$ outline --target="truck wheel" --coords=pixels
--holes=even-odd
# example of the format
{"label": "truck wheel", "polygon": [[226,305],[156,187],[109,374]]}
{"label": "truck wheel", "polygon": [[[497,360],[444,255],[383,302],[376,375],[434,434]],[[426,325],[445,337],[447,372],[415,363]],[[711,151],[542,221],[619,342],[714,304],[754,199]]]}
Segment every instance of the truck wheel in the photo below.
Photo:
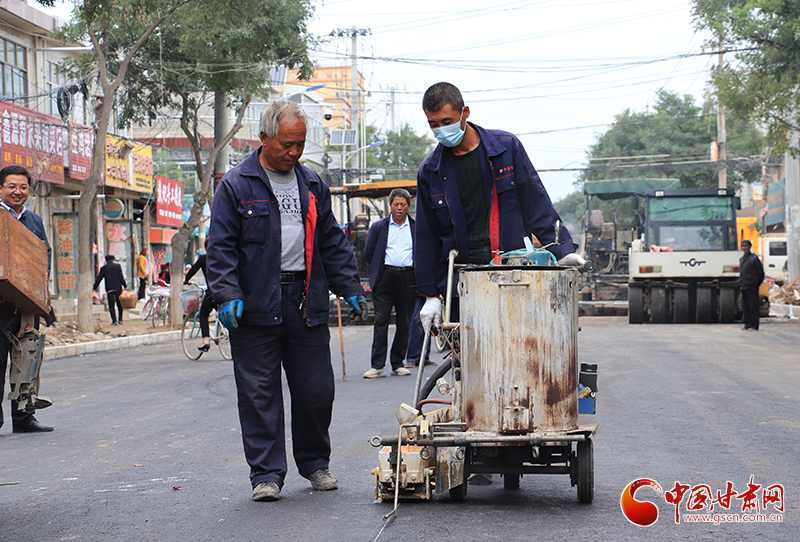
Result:
{"label": "truck wheel", "polygon": [[712,289],[708,287],[697,287],[696,304],[696,319],[697,323],[711,323],[714,321],[715,313],[714,307],[712,303]]}
{"label": "truck wheel", "polygon": [[674,323],[691,323],[691,314],[689,304],[689,288],[677,288],[673,290],[675,308],[674,311]]}
{"label": "truck wheel", "polygon": [[651,323],[667,323],[667,318],[668,307],[667,304],[667,295],[666,288],[662,286],[651,286]]}
{"label": "truck wheel", "polygon": [[639,324],[644,322],[644,289],[630,284],[628,291],[629,313],[629,324]]}
{"label": "truck wheel", "polygon": [[735,320],[736,306],[735,293],[733,288],[722,288],[720,291],[720,312],[719,319],[720,323],[731,323]]}

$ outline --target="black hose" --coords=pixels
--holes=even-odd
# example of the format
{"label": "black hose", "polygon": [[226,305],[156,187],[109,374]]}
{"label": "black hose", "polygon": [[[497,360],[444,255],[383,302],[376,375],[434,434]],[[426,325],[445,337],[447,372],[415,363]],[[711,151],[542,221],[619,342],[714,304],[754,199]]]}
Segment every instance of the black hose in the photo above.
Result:
{"label": "black hose", "polygon": [[[438,379],[443,377],[451,369],[452,361],[452,352],[450,355],[450,359],[439,365],[423,384],[420,389],[419,400],[417,407],[418,411],[422,405],[422,401],[427,398],[434,388]],[[421,358],[420,363],[424,363]],[[421,366],[418,370],[422,370]]]}

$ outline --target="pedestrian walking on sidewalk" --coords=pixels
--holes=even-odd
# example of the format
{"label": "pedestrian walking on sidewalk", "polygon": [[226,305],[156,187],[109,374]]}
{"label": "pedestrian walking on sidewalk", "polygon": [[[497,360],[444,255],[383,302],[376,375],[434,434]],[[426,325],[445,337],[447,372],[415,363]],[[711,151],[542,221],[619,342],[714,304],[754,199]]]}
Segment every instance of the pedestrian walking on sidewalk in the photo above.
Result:
{"label": "pedestrian walking on sidewalk", "polygon": [[148,263],[147,259],[148,251],[148,247],[141,248],[140,254],[137,259],[137,269],[138,287],[137,298],[142,299],[145,297],[148,272]]}
{"label": "pedestrian walking on sidewalk", "polygon": [[[101,281],[105,280],[105,285],[107,296],[109,312],[111,317],[111,325],[123,324],[123,309],[120,302],[119,297],[123,290],[127,286],[121,266],[115,260],[115,256],[110,254],[105,257],[107,264],[101,267],[94,284],[93,290],[97,289]],[[117,317],[117,308],[119,317]]]}

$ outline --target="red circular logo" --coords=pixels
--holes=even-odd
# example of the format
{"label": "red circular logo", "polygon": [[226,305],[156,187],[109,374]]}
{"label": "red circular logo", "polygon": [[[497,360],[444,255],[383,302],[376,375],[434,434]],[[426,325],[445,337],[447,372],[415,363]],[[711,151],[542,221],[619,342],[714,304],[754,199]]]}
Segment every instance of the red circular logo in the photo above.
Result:
{"label": "red circular logo", "polygon": [[629,484],[622,492],[620,503],[623,514],[633,524],[644,527],[652,525],[657,521],[659,513],[657,506],[651,502],[647,501],[640,501],[635,498],[635,494],[638,489],[644,486],[649,486],[662,493],[662,489],[658,483],[649,479],[637,479]]}

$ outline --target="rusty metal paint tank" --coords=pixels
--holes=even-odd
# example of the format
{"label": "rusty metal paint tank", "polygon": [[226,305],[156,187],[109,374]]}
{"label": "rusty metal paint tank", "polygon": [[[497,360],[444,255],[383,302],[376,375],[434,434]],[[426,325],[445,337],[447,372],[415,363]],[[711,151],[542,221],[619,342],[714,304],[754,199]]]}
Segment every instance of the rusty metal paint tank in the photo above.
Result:
{"label": "rusty metal paint tank", "polygon": [[557,267],[485,267],[460,270],[460,316],[463,420],[470,431],[482,431],[506,434],[572,430],[577,428],[578,416],[577,384],[578,380],[577,342],[578,320],[577,272],[573,269]]}

